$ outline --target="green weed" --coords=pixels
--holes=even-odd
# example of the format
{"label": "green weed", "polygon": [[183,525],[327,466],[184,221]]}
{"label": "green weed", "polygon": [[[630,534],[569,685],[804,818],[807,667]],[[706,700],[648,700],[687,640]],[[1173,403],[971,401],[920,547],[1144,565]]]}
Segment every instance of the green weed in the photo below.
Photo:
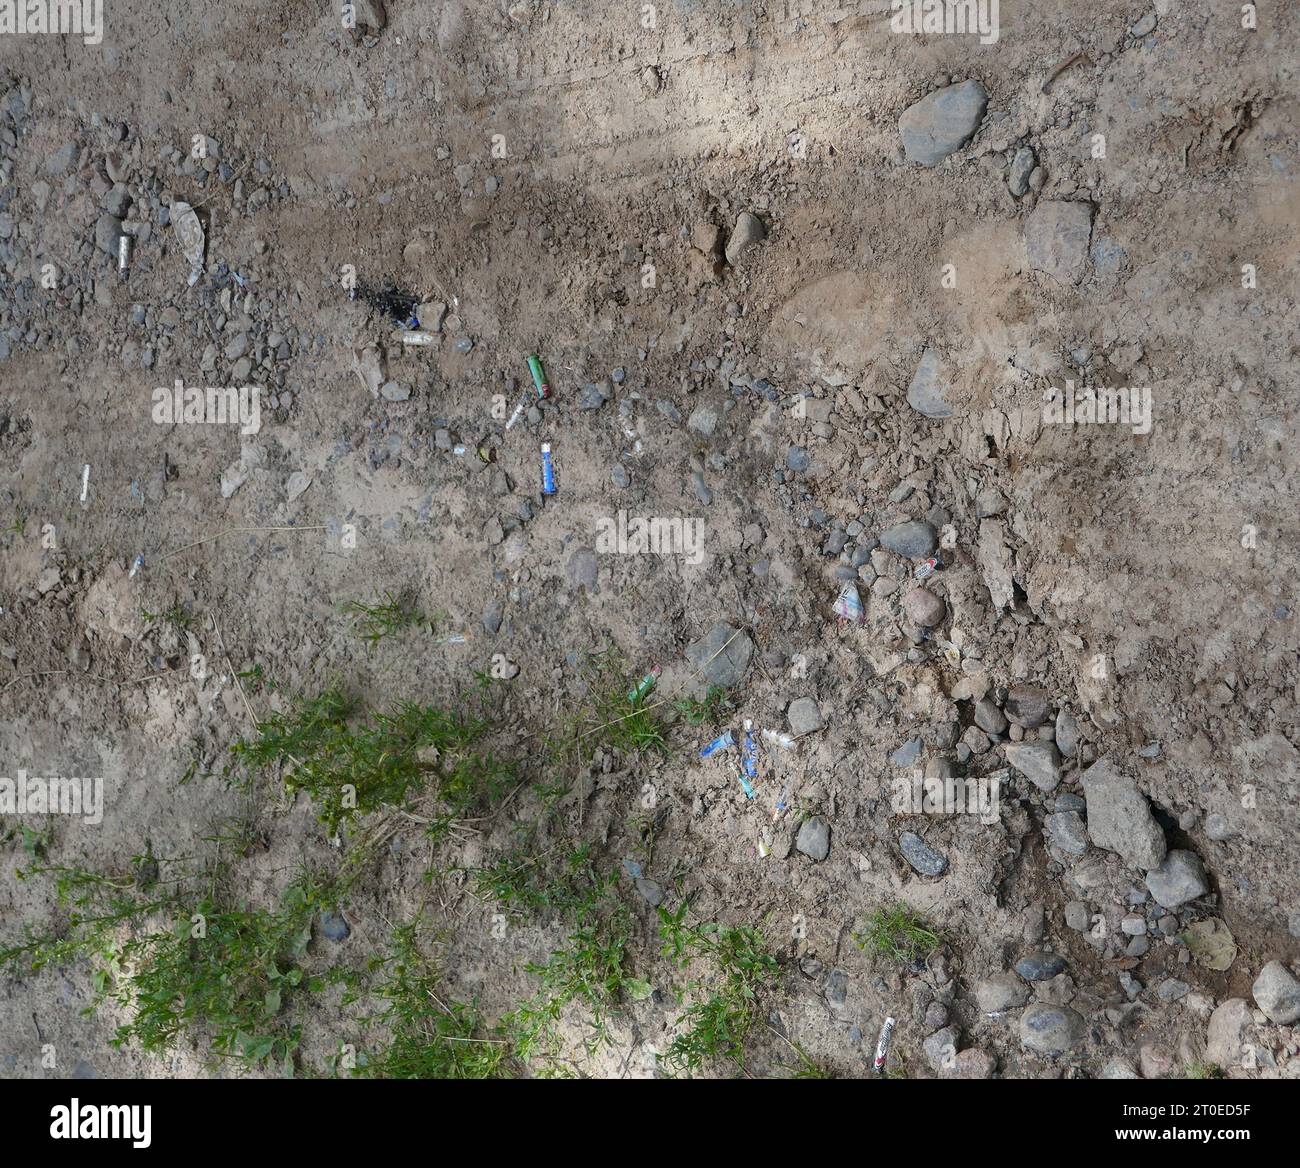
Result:
{"label": "green weed", "polygon": [[504,1078],[504,1061],[509,1049],[506,1040],[487,1031],[475,1006],[453,1000],[442,1002],[437,967],[420,952],[414,923],[396,927],[386,956],[370,962],[371,971],[383,974],[383,981],[372,991],[387,1003],[383,1011],[362,1021],[386,1026],[390,1042],[379,1055],[361,1060],[351,1074],[356,1078],[465,1080]]}
{"label": "green weed", "polygon": [[631,915],[613,894],[618,877],[598,875],[584,846],[567,855],[562,872],[549,881],[536,864],[513,862],[482,872],[479,887],[516,911],[552,911],[563,915],[572,925],[564,946],[552,952],[545,963],[527,963],[525,970],[541,979],[540,991],[501,1020],[501,1025],[517,1057],[525,1063],[540,1055],[550,1058],[556,1052],[555,1027],[566,1007],[577,1001],[587,1010],[591,1035],[586,1044],[590,1052],[607,1038],[606,1019],[619,1006],[624,995],[640,998],[649,988],[627,974],[627,947],[631,931]]}
{"label": "green weed", "polygon": [[653,712],[659,703],[652,690],[644,696],[637,696],[626,662],[617,649],[612,646],[589,656],[583,668],[591,706],[574,720],[572,743],[577,746],[580,758],[590,758],[599,745],[629,752],[645,752],[666,755],[668,751],[661,724]]}
{"label": "green weed", "polygon": [[707,722],[711,725],[717,725],[733,707],[727,696],[725,688],[717,685],[709,685],[704,699],[689,697],[674,702],[674,707],[684,720],[691,726],[699,726]]}
{"label": "green weed", "polygon": [[697,999],[680,1019],[685,1028],[677,1034],[660,1062],[666,1070],[692,1072],[714,1060],[728,1058],[743,1072],[746,1040],[760,1018],[758,995],[775,977],[780,967],[776,957],[767,952],[762,935],[753,927],[728,928],[713,922],[691,927],[683,922],[689,906],[685,901],[676,912],[658,908],[663,955],[683,968],[702,958],[713,967],[713,976],[709,983],[693,983],[690,992]]}
{"label": "green weed", "polygon": [[142,618],[146,624],[152,624],[159,621],[169,626],[178,634],[185,632],[193,625],[194,615],[178,604],[174,604],[165,612],[160,614],[151,612],[142,607],[141,612]]}
{"label": "green weed", "polygon": [[413,598],[405,593],[398,595],[385,591],[382,600],[374,604],[367,604],[357,601],[346,603],[342,609],[343,613],[357,617],[356,628],[359,635],[373,647],[386,636],[394,634],[405,628],[428,624],[431,628],[436,624],[438,617],[428,618],[415,606]]}
{"label": "green weed", "polygon": [[230,751],[249,771],[292,762],[294,768],[283,779],[289,792],[306,791],[318,807],[319,817],[333,833],[343,824],[384,806],[403,806],[412,795],[430,786],[445,810],[430,830],[434,834],[452,820],[497,799],[511,782],[510,770],[492,757],[464,751],[489,725],[484,719],[411,703],[402,704],[392,713],[363,713],[353,699],[336,687],[303,702],[288,714],[277,714],[260,724],[257,739],[238,741]]}
{"label": "green weed", "polygon": [[[334,903],[338,892],[305,873],[288,888],[276,909],[254,908],[224,893],[216,870],[161,881],[158,861],[149,853],[134,858],[132,876],[106,876],[64,866],[22,872],[20,876],[54,875],[59,903],[68,912],[64,927],[45,934],[29,932],[22,942],[0,949],[0,963],[31,968],[90,960],[96,1000],[87,1013],[110,997],[129,1015],[110,1041],[117,1049],[129,1045],[157,1055],[172,1049],[183,1034],[206,1039],[213,1054],[255,1067],[269,1062],[289,1074],[301,1031],[284,1006],[297,992],[322,988],[328,978],[307,978],[302,959],[310,939],[313,914]],[[207,886],[203,895],[185,889],[188,885]]]}
{"label": "green weed", "polygon": [[797,1080],[829,1080],[838,1078],[834,1072],[813,1060],[801,1046],[786,1039],[788,1044],[796,1055],[798,1062],[792,1066],[788,1065],[783,1068],[790,1072],[790,1077]]}
{"label": "green weed", "polygon": [[861,949],[868,950],[899,964],[910,964],[933,953],[942,943],[941,935],[926,927],[921,917],[899,902],[890,907],[876,910],[868,920],[863,933],[853,934],[854,939]]}

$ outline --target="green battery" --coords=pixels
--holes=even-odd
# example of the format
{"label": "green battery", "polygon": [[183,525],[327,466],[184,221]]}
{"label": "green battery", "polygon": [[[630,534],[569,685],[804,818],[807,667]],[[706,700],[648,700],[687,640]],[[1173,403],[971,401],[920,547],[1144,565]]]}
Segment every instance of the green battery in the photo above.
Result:
{"label": "green battery", "polygon": [[643,700],[654,686],[662,668],[656,666],[629,692],[628,697],[629,702],[635,703]]}
{"label": "green battery", "polygon": [[547,399],[552,395],[541,360],[537,355],[530,355],[527,360],[535,385],[537,393],[539,399]]}

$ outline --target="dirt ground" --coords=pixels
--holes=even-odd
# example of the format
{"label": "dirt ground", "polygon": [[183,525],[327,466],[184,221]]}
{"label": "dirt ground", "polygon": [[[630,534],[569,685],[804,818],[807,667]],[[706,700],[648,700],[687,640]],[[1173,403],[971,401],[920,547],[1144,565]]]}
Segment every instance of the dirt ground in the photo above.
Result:
{"label": "dirt ground", "polygon": [[[255,841],[236,868],[251,902],[272,904],[299,865],[337,866],[348,849],[276,781],[245,793],[209,777],[253,723],[340,679],[374,705],[454,702],[496,667],[494,745],[527,780],[507,804],[432,847],[417,821],[399,817],[342,910],[350,937],[312,940],[312,960],[362,966],[402,920],[442,930],[445,989],[494,1020],[537,989],[525,967],[564,943],[565,923],[544,916],[501,928],[472,876],[535,822],[539,855],[588,842],[635,919],[630,968],[657,992],[619,1005],[604,1046],[586,1052],[580,1004],[561,1019],[570,1073],[647,1078],[681,1026],[674,973],[659,955],[658,916],[626,871],[629,856],[690,919],[760,927],[781,968],[766,992],[744,1073],[786,1075],[794,1046],[837,1076],[867,1076],[883,1018],[898,1019],[890,1059],[909,1076],[1172,1076],[1209,1063],[1233,1077],[1296,1077],[1300,1037],[1255,983],[1268,963],[1300,960],[1297,355],[1300,175],[1294,4],[1262,5],[1251,29],[1235,5],[1002,2],[1000,38],[892,33],[888,2],[577,4],[389,0],[382,28],[354,37],[328,5],[199,2],[175,8],[110,2],[101,45],[66,36],[0,35],[0,525],[0,775],[103,776],[103,819],[0,813],[0,942],[64,921],[50,878],[30,877],[29,826],[48,864],[122,873],[141,852],[188,857],[215,823],[238,818]],[[537,744],[587,698],[580,663],[615,645],[629,684],[659,665],[658,695],[705,692],[684,651],[722,623],[751,648],[724,724],[791,731],[790,703],[811,697],[820,725],[763,758],[755,799],[745,798],[733,754],[699,759],[712,730],[666,715],[667,756],[603,748],[589,765],[550,768]],[[0,973],[0,1077],[197,1076],[214,1073],[201,1038],[185,1035],[166,1056],[109,1046],[122,1008],[94,1000],[89,962]],[[1100,799],[1080,776],[1101,759],[1134,783],[1118,832],[1155,824],[1160,847],[1200,859],[1203,891],[1166,910],[1133,855],[1102,844]],[[899,117],[929,93],[972,80],[988,94],[973,136],[932,167],[907,156]],[[261,429],[154,421],[152,393],[180,377],[186,386],[263,386]],[[1043,395],[1067,385],[1150,387],[1151,426],[1051,424]],[[993,817],[899,808],[897,780],[1007,773]],[[930,959],[898,967],[853,943],[871,912],[900,901],[945,939]],[[405,590],[467,643],[412,630],[367,647],[341,606]],[[702,521],[700,556],[606,550],[598,532],[618,515]],[[351,273],[446,307],[430,346],[398,344],[395,324],[344,290]],[[359,1038],[353,1013],[329,990],[307,1008],[301,1064]],[[909,519],[928,525],[940,563],[914,597],[920,555],[875,542]],[[1183,937],[1203,920],[1222,921],[1237,945],[1227,969],[1207,968]],[[987,981],[1044,952],[1064,958],[1063,971],[1016,980],[1015,1002],[992,1010]],[[196,282],[167,212],[182,200],[198,209],[207,247]],[[544,360],[554,395],[507,430],[534,352]],[[1059,785],[1031,782],[1007,746],[1056,744]],[[1070,1041],[1046,1051],[1025,1028],[1036,1008],[1063,1011]],[[929,351],[948,416],[917,410],[917,371]],[[945,864],[925,876],[899,844],[908,831]],[[831,606],[846,582],[860,589],[862,621],[839,620]],[[1005,718],[1029,690],[1047,703],[1043,717]],[[543,495],[540,443],[551,444],[558,491]],[[112,206],[133,251],[119,274]],[[242,687],[233,675],[259,667],[276,689]],[[1021,195],[1011,191],[1022,147],[1033,165]],[[743,214],[759,220],[763,238],[742,249]],[[793,809],[773,822],[773,802],[788,781]],[[1081,214],[1083,240],[1052,225]]]}

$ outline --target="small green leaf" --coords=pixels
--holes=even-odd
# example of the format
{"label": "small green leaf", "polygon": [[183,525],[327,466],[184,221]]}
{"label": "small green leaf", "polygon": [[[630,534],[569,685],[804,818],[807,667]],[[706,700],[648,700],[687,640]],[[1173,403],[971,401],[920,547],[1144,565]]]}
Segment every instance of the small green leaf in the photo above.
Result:
{"label": "small green leaf", "polygon": [[629,997],[635,1001],[647,1000],[652,994],[654,987],[648,982],[640,979],[632,978],[626,978],[622,984]]}

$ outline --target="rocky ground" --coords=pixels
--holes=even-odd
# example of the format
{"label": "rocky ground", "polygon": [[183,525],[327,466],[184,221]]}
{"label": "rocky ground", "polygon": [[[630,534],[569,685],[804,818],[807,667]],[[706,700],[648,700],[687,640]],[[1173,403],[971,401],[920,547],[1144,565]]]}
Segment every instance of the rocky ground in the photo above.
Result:
{"label": "rocky ground", "polygon": [[[658,907],[761,932],[780,968],[765,989],[744,1072],[788,1074],[794,1048],[838,1076],[868,1075],[883,1019],[898,1019],[889,1066],[911,1077],[1295,1077],[1300,1070],[1297,521],[1298,140],[1292,5],[1263,6],[1250,28],[1236,5],[1002,3],[1000,39],[891,33],[889,5],[665,3],[649,21],[633,6],[359,3],[356,30],[317,4],[111,5],[101,46],[57,36],[0,36],[0,774],[103,776],[104,819],[0,812],[0,942],[67,921],[50,879],[17,879],[36,862],[119,874],[141,853],[188,857],[214,824],[239,819],[249,835],[237,879],[253,903],[273,903],[300,864],[337,866],[350,849],[278,782],[245,792],[208,777],[259,721],[342,678],[373,704],[458,701],[488,674],[498,750],[522,780],[508,802],[433,845],[417,821],[396,819],[338,914],[317,923],[311,960],[360,968],[405,919],[440,929],[445,990],[496,1020],[537,989],[533,963],[565,942],[562,920],[508,918],[473,878],[528,837],[540,858],[586,843],[635,921],[627,961],[647,990],[619,1000],[605,1044],[587,1051],[580,1005],[559,1020],[570,1074],[648,1077],[683,1025],[678,983],[660,955]],[[212,1074],[200,1034],[160,1056],[108,1045],[123,1009],[95,998],[88,960],[0,974],[0,1076]],[[613,645],[629,685],[657,666],[656,699],[727,693],[716,726],[656,705],[668,753],[604,743],[583,762],[551,766],[539,745],[592,696],[584,662]],[[153,393],[175,384],[264,388],[257,426],[156,421]],[[408,629],[368,647],[340,607],[390,592],[410,595],[464,641]],[[941,938],[918,959],[896,964],[854,943],[872,913],[901,902]],[[1048,401],[1078,387],[1146,389],[1127,424],[1056,421]],[[304,1015],[303,1070],[356,1034],[356,1014],[327,994]],[[753,800],[738,778],[738,749],[699,757],[710,737],[747,719],[794,742],[760,740]],[[603,538],[621,512],[699,534],[662,555]],[[409,292],[427,344],[414,344],[356,280]],[[554,394],[530,399],[529,353],[543,358]],[[187,252],[185,203],[203,228],[198,265]],[[544,494],[540,444],[550,444],[557,491]]]}

